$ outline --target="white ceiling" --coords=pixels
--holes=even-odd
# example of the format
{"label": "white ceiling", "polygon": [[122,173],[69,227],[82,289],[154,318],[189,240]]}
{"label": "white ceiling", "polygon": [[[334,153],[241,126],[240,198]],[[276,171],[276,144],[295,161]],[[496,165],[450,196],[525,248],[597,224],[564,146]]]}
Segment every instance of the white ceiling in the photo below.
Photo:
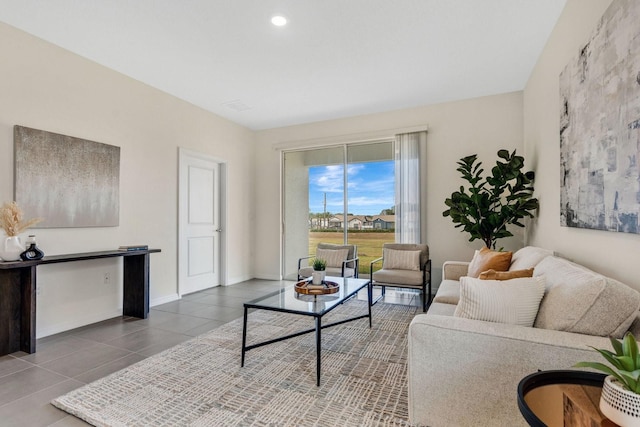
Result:
{"label": "white ceiling", "polygon": [[[512,91],[522,90],[542,49],[567,0],[0,0],[0,20],[249,128],[256,130],[392,110]],[[272,26],[269,19],[275,14],[284,14],[290,23],[280,28]]]}

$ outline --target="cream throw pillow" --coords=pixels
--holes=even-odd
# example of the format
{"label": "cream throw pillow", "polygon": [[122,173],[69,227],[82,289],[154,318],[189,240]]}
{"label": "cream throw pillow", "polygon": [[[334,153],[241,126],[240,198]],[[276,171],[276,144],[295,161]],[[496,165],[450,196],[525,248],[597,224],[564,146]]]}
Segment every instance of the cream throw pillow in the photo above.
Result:
{"label": "cream throw pillow", "polygon": [[396,250],[387,248],[383,248],[383,269],[397,269],[419,271],[420,269],[420,255],[421,251],[417,250],[416,251],[406,250]]}
{"label": "cream throw pillow", "polygon": [[492,280],[482,280],[465,276],[460,278],[460,300],[453,316],[492,322],[512,324],[531,327],[534,323],[540,303],[544,295],[545,287],[545,277],[519,278],[504,281]]}
{"label": "cream throw pillow", "polygon": [[471,277],[477,278],[481,272],[491,269],[498,271],[507,271],[511,263],[512,252],[494,251],[485,247],[477,251],[476,251],[472,260],[469,265],[467,275]]}
{"label": "cream throw pillow", "polygon": [[316,258],[325,260],[327,264],[327,267],[334,267],[341,268],[343,263],[347,258],[349,249],[322,249],[318,248],[316,252]]}
{"label": "cream throw pillow", "polygon": [[508,271],[534,268],[541,261],[548,256],[552,256],[554,251],[542,248],[530,246],[526,246],[513,253],[510,266]]}

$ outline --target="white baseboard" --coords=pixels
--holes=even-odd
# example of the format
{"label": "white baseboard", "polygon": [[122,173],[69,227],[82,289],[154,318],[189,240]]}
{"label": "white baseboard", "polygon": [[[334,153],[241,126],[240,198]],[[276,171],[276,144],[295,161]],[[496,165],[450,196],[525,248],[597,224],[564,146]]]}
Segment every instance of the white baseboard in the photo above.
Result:
{"label": "white baseboard", "polygon": [[244,276],[233,277],[229,277],[228,276],[226,285],[232,285],[238,283],[240,283],[251,279],[254,277],[247,275],[242,275]]}
{"label": "white baseboard", "polygon": [[150,301],[150,307],[152,307],[163,304],[175,301],[181,299],[180,295],[177,293],[173,294],[172,294],[154,299]]}
{"label": "white baseboard", "polygon": [[267,273],[259,273],[254,275],[255,280],[256,279],[267,280],[274,280],[278,281],[283,279],[282,278],[279,274]]}
{"label": "white baseboard", "polygon": [[115,310],[99,313],[93,313],[90,315],[84,316],[80,318],[75,318],[64,322],[37,328],[36,333],[36,339],[42,338],[59,333],[80,327],[99,322],[116,317],[122,316],[123,311],[121,307]]}

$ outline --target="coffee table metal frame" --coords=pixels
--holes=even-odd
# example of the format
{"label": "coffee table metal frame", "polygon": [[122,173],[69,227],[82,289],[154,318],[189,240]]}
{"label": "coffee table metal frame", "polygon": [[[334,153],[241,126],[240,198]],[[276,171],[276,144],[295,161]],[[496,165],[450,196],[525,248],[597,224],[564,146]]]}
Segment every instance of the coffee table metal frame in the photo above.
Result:
{"label": "coffee table metal frame", "polygon": [[[244,303],[244,314],[242,344],[241,367],[244,366],[246,352],[253,349],[278,342],[310,333],[315,332],[316,338],[316,374],[317,386],[320,386],[321,370],[321,331],[323,329],[364,318],[369,318],[369,327],[372,327],[371,305],[372,307],[372,293],[370,280],[349,278],[345,279],[338,277],[327,277],[326,280],[330,280],[338,283],[343,287],[344,280],[351,281],[356,281],[356,286],[352,288],[350,286],[348,293],[340,296],[337,300],[332,300],[332,304],[326,309],[317,312],[311,311],[296,310],[284,307],[268,306],[260,302],[276,295],[281,295],[285,293],[295,293],[294,287],[285,288],[260,298]],[[287,313],[305,316],[314,317],[315,321],[315,327],[284,336],[261,342],[249,345],[246,345],[248,314],[249,309],[257,309]],[[347,319],[322,325],[322,317],[354,296],[367,286],[368,314],[361,315]],[[322,301],[323,295],[314,296],[318,301]]]}

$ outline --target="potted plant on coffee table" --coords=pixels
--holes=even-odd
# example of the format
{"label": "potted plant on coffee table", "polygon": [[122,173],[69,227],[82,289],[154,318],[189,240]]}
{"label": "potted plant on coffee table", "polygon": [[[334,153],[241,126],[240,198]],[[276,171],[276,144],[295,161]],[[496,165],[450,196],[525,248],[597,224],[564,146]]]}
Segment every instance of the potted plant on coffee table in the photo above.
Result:
{"label": "potted plant on coffee table", "polygon": [[608,419],[621,426],[640,426],[640,356],[636,339],[631,333],[627,332],[622,340],[611,338],[611,343],[615,353],[605,349],[593,349],[600,353],[611,366],[596,362],[580,362],[573,366],[592,368],[608,374],[604,381],[599,407],[601,411]]}
{"label": "potted plant on coffee table", "polygon": [[326,271],[325,273],[326,267],[326,261],[319,258],[314,258],[312,265],[314,270],[312,274],[312,284],[316,285],[320,285],[324,282]]}

